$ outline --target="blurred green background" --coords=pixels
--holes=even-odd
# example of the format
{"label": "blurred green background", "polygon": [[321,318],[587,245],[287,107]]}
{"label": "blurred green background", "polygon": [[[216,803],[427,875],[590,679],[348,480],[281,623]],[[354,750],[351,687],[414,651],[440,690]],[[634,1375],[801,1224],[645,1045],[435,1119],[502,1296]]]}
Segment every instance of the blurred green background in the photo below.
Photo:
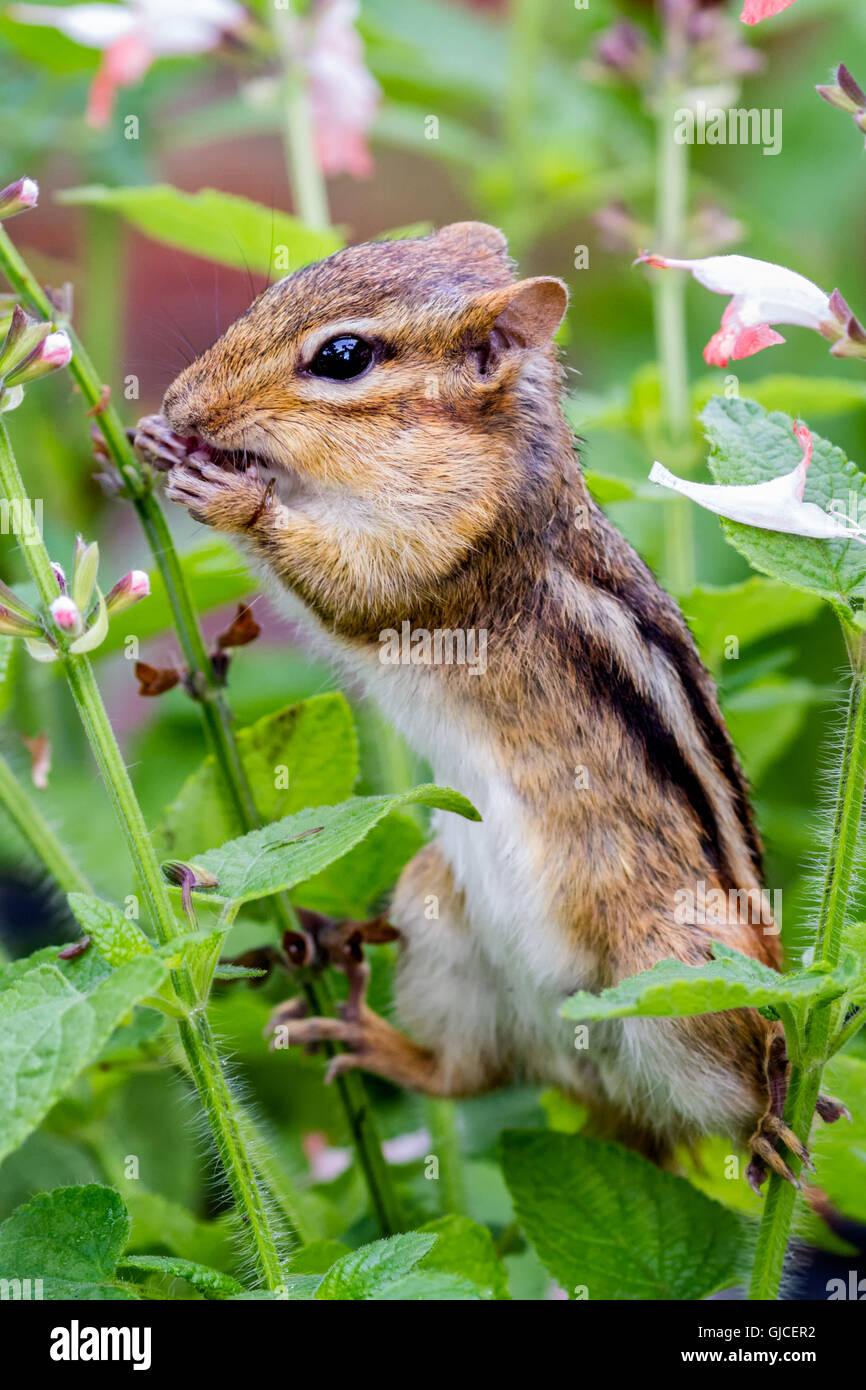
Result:
{"label": "blurred green background", "polygon": [[[341,173],[327,180],[331,222],[351,242],[397,228],[479,217],[504,228],[523,274],[558,274],[570,284],[571,306],[561,334],[569,414],[594,491],[645,559],[677,592],[721,692],[750,779],[767,848],[767,887],[782,892],[785,945],[794,959],[808,918],[815,827],[836,719],[844,655],[833,616],[775,586],[742,588],[750,573],[710,515],[693,508],[685,525],[675,503],[643,486],[654,459],[704,477],[699,426],[679,440],[666,417],[657,361],[652,274],[631,264],[638,249],[701,255],[730,250],[791,266],[866,314],[866,259],[863,255],[866,172],[861,136],[813,92],[841,60],[866,82],[866,10],[860,0],[800,0],[774,21],[747,30],[736,21],[740,5],[695,4],[681,99],[783,111],[783,143],[775,158],[755,146],[689,148],[688,216],[680,246],[658,245],[660,94],[665,77],[662,6],[606,0],[457,4],[438,0],[362,0],[358,28],[381,97],[368,137],[373,166],[367,178]],[[73,187],[167,184],[188,192],[210,187],[300,215],[281,137],[280,54],[263,5],[249,4],[250,29],[217,52],[155,61],[140,83],[121,89],[110,124],[94,130],[83,117],[99,54],[50,28],[17,21],[12,6],[0,10],[1,183],[27,173],[41,182],[40,208],[10,224],[13,236],[45,284],[74,286],[75,321],[128,424],[156,408],[172,376],[243,309],[266,278],[169,244],[99,202],[66,204],[57,197]],[[40,385],[8,422],[30,493],[42,499],[50,553],[68,564],[75,531],[99,540],[105,581],[151,561],[131,507],[105,498],[93,480],[88,421],[67,373]],[[732,388],[803,419],[859,463],[866,455],[866,395],[860,363],[832,360],[820,337],[791,328],[787,344],[719,372],[705,367],[700,351],[718,324],[724,300],[684,282],[692,404]],[[54,754],[49,786],[34,794],[101,893],[123,897],[129,881],[112,818],[62,684],[50,668],[19,658],[0,729],[0,750],[25,778],[30,762],[20,737],[48,733]],[[155,700],[140,699],[121,639],[138,634],[144,661],[167,666],[179,655],[158,588],[96,655],[97,672],[147,816],[152,823],[205,753],[196,709],[179,688]],[[240,727],[296,699],[334,688],[332,677],[260,598],[263,637],[234,660],[229,693]],[[63,912],[0,811],[0,931],[14,954],[65,934]],[[210,635],[254,589],[232,549],[168,508]],[[215,1005],[270,1121],[281,1124],[287,1090],[269,1059],[256,1061],[263,1003],[241,992]],[[361,790],[397,790],[424,772],[373,711],[351,693],[361,733]],[[501,1118],[492,1099],[465,1107],[481,1218],[508,1226],[507,1199],[486,1155]],[[144,1072],[85,1114],[104,1151],[119,1106],[129,1135],[165,1103],[165,1083]],[[339,1118],[320,1091],[317,1065],[301,1058],[284,1143],[298,1155],[306,1096],[312,1125],[339,1133]],[[165,1198],[186,1203],[198,1180],[192,1139],[185,1160],[152,1187]],[[417,1102],[381,1089],[392,1134],[418,1122]],[[0,536],[0,571],[9,582],[23,578],[14,538]],[[508,1122],[539,1114],[537,1097],[520,1091],[508,1100]],[[40,1138],[47,1167],[81,1115]],[[77,1141],[61,1163],[93,1168],[92,1153]],[[342,1193],[343,1216],[359,1215],[363,1202]],[[741,637],[737,660],[724,658],[729,635]]]}

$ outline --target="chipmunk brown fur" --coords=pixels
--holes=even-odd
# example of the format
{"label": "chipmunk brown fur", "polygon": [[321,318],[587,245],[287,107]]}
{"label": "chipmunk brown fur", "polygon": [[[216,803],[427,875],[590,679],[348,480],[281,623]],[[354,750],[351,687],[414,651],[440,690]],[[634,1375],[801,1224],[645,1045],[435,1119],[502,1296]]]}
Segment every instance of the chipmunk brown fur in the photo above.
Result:
{"label": "chipmunk brown fur", "polygon": [[[716,1130],[752,1144],[752,1181],[760,1181],[767,1163],[791,1177],[777,1140],[805,1159],[803,1147],[783,1124],[768,1066],[786,1066],[780,1028],[749,1009],[676,1020],[629,1019],[591,1025],[588,1048],[576,1049],[574,1027],[558,1015],[562,1001],[578,989],[599,990],[671,956],[696,966],[709,960],[714,937],[774,967],[779,965],[779,940],[769,919],[742,906],[762,886],[761,853],[744,781],[712,687],[678,608],[588,495],[560,404],[561,373],[552,339],[567,305],[566,287],[554,278],[515,281],[503,236],[490,226],[464,222],[422,239],[355,245],[270,287],[167,391],[163,415],[184,444],[168,477],[168,494],[199,520],[238,537],[282,595],[291,594],[331,652],[368,687],[441,781],[467,793],[483,815],[481,825],[440,814],[434,840],[405,868],[389,915],[401,936],[396,1008],[412,1039],[364,1008],[359,1017],[319,1020],[285,1014],[292,1042],[336,1039],[349,1045],[331,1070],[360,1066],[433,1095],[466,1097],[518,1077],[558,1086],[594,1109],[597,1127],[664,1161],[676,1143]],[[486,671],[464,664],[383,664],[381,635],[408,623],[415,630],[487,633]],[[736,895],[736,908],[704,924],[676,913],[677,894],[701,885]],[[319,371],[338,353],[336,339],[365,366],[356,375],[333,380]]]}

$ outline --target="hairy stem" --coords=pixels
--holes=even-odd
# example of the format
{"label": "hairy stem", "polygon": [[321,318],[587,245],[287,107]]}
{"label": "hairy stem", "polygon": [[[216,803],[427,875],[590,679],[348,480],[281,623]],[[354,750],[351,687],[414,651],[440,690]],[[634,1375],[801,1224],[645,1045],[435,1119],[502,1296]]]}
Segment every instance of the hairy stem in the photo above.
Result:
{"label": "hairy stem", "polygon": [[[856,670],[853,676],[841,765],[815,942],[815,960],[830,969],[839,962],[844,937],[845,917],[853,880],[866,779],[866,690],[862,671]],[[796,1194],[794,1187],[775,1174],[771,1174],[757,1243],[750,1296],[755,1300],[778,1299]],[[835,1006],[831,1003],[815,1007],[808,1021],[804,1061],[792,1067],[786,1107],[786,1121],[804,1143],[808,1142],[824,1066],[830,1052]],[[799,1173],[800,1162],[793,1155],[789,1158],[795,1173]]]}
{"label": "hairy stem", "polygon": [[[187,1015],[178,1026],[182,1045],[242,1220],[246,1237],[253,1249],[259,1274],[269,1289],[277,1289],[283,1284],[283,1273],[260,1186],[244,1143],[241,1114],[228,1086],[205,1013],[198,1003],[192,979],[185,966],[174,970],[172,979],[176,994]],[[131,858],[139,876],[150,918],[161,942],[175,939],[180,928],[131,782],[87,656],[66,654],[60,660]],[[57,586],[42,539],[22,547],[31,577],[46,608],[57,595]],[[26,495],[4,425],[0,424],[0,490],[10,503],[26,504]]]}
{"label": "hairy stem", "polygon": [[[148,473],[138,463],[116,409],[110,403],[96,415],[106,447],[135,507],[166,590],[177,634],[197,697],[206,738],[233,809],[238,830],[245,833],[262,824],[234,735],[232,713],[224,691],[215,678],[177,551]],[[384,1235],[402,1228],[398,1202],[381,1154],[381,1147],[361,1076],[342,1077],[337,1089]],[[0,270],[26,306],[44,318],[53,318],[56,310],[0,224]],[[69,368],[88,406],[102,405],[102,381],[72,326],[68,326],[75,351]],[[277,931],[300,929],[297,918],[287,894],[272,899]],[[325,1013],[324,998],[316,985],[310,984],[308,994],[314,1013]]]}

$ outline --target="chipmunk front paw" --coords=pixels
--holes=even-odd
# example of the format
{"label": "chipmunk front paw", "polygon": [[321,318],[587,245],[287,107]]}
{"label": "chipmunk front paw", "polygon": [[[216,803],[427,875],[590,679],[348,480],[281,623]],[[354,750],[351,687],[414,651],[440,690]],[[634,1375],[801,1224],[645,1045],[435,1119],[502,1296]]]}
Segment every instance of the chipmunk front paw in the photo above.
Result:
{"label": "chipmunk front paw", "polygon": [[275,483],[262,480],[254,464],[241,472],[192,454],[182,462],[174,465],[167,474],[166,495],[173,501],[185,506],[195,520],[225,532],[244,532],[255,526],[270,505]]}

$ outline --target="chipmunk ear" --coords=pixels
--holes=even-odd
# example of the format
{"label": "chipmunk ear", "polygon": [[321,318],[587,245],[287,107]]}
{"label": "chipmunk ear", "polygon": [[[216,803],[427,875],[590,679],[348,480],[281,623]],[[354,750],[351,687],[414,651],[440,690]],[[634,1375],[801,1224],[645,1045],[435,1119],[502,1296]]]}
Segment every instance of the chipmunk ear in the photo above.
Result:
{"label": "chipmunk ear", "polygon": [[492,318],[491,328],[503,336],[510,347],[531,348],[543,346],[551,340],[562,320],[568,304],[568,292],[564,283],[555,277],[534,277],[516,283],[504,289],[491,292],[483,297],[482,303]]}
{"label": "chipmunk ear", "polygon": [[567,308],[568,294],[565,284],[554,277],[536,277],[521,281],[501,289],[487,292],[474,301],[472,317],[474,327],[472,351],[476,359],[479,374],[489,379],[496,375],[496,370],[511,352],[546,346],[550,342],[560,323]]}
{"label": "chipmunk ear", "polygon": [[503,257],[507,252],[507,241],[503,233],[492,225],[475,221],[466,221],[447,225],[433,234],[440,245],[458,252],[498,254]]}

